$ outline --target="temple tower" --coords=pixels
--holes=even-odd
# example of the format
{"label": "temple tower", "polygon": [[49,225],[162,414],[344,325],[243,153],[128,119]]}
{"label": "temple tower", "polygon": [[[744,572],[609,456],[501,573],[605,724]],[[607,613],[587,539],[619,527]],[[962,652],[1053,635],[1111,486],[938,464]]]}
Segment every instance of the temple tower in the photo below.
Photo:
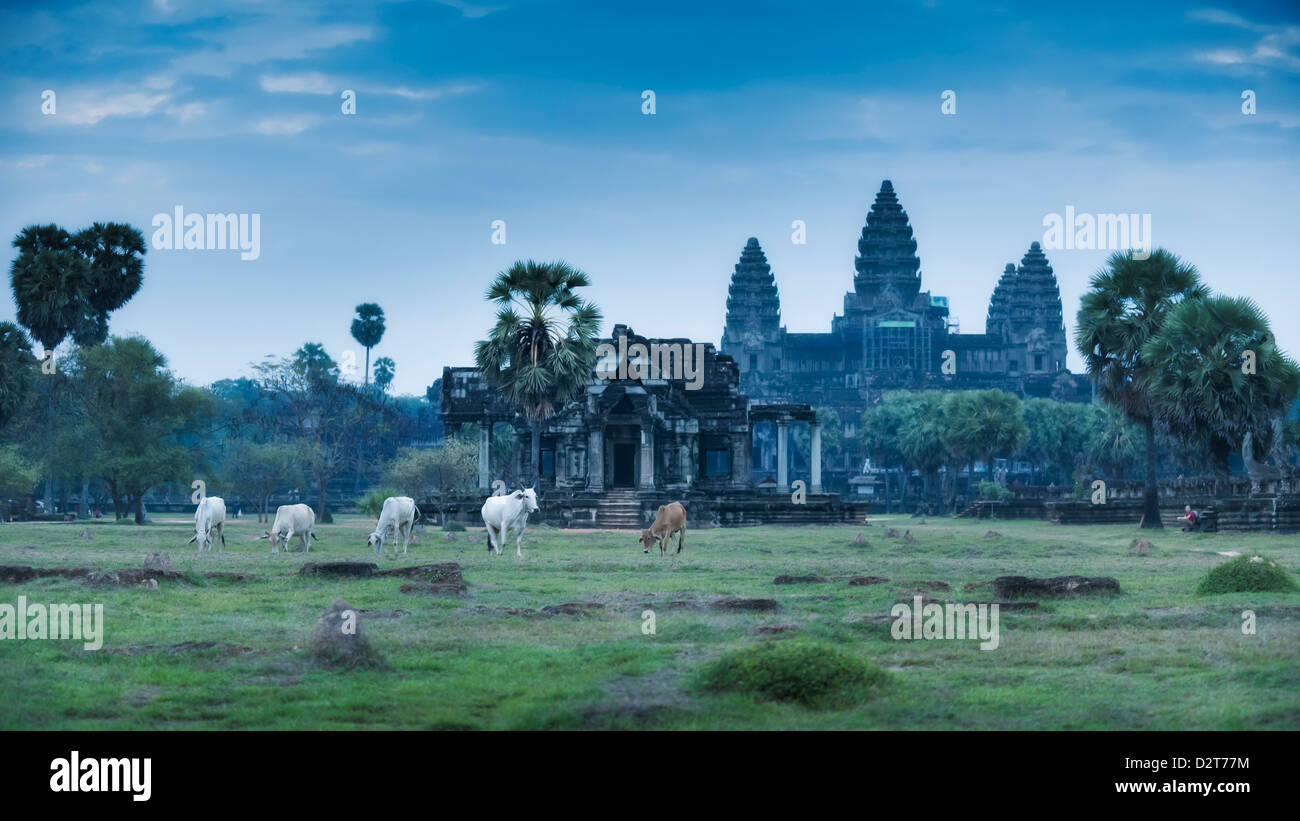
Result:
{"label": "temple tower", "polygon": [[722,353],[733,357],[739,365],[743,385],[745,374],[780,371],[781,367],[781,338],[779,293],[771,269],[757,239],[751,237],[742,251],[732,276],[727,303],[726,323],[722,338]]}
{"label": "temple tower", "polygon": [[920,260],[916,253],[917,245],[906,213],[899,202],[890,180],[884,180],[867,217],[858,245],[858,254],[855,260],[854,288],[863,310],[877,310],[912,306],[920,289]]}

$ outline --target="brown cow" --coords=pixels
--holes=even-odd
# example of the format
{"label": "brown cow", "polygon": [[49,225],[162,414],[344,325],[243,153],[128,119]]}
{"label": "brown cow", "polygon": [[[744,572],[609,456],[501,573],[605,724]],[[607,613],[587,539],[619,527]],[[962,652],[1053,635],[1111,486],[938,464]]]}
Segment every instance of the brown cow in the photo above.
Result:
{"label": "brown cow", "polygon": [[651,527],[642,531],[639,541],[643,546],[643,552],[648,554],[652,545],[658,542],[661,552],[661,557],[665,555],[668,541],[673,534],[677,533],[679,537],[676,553],[681,553],[683,545],[686,526],[686,510],[680,502],[673,502],[667,505],[660,506],[655,520]]}

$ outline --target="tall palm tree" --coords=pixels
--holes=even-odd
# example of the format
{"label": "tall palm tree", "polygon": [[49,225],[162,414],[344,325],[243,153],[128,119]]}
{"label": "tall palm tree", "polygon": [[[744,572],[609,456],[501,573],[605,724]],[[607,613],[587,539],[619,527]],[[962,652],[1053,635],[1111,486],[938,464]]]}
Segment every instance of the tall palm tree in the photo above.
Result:
{"label": "tall palm tree", "polygon": [[1158,459],[1155,428],[1156,417],[1146,385],[1148,365],[1142,353],[1143,346],[1159,333],[1170,311],[1184,301],[1204,299],[1208,294],[1196,269],[1165,249],[1158,249],[1142,260],[1130,251],[1112,253],[1106,267],[1093,274],[1089,291],[1082,296],[1074,340],[1090,376],[1098,385],[1099,396],[1145,429],[1147,444],[1143,528],[1161,529],[1157,482]]}
{"label": "tall palm tree", "polygon": [[375,372],[374,376],[376,386],[381,393],[386,392],[391,384],[395,374],[395,361],[389,357],[381,357],[375,361]]}
{"label": "tall palm tree", "polygon": [[[1182,303],[1169,313],[1159,334],[1144,345],[1141,352],[1148,365],[1147,384],[1157,415],[1183,443],[1208,441],[1215,470],[1222,478],[1228,474],[1229,457],[1249,433],[1256,443],[1269,443],[1273,436],[1273,420],[1286,412],[1300,391],[1300,367],[1278,349],[1266,316],[1254,302],[1245,298],[1216,297]],[[1254,354],[1252,374],[1242,368],[1246,350]]]}
{"label": "tall palm tree", "polygon": [[108,314],[120,308],[138,292],[143,282],[143,256],[147,250],[142,232],[130,225],[117,223],[94,223],[91,227],[79,232],[73,239],[73,243],[88,262],[84,297],[90,307],[94,320],[93,330],[75,340],[80,344],[102,344],[108,337]]}
{"label": "tall palm tree", "polygon": [[598,307],[577,295],[576,289],[591,285],[587,274],[561,261],[545,263],[517,261],[508,270],[501,272],[487,290],[485,298],[498,304],[497,320],[487,339],[475,343],[475,362],[489,384],[518,406],[532,426],[531,459],[534,476],[540,469],[540,425],[590,380],[596,356],[596,337],[602,317]]}
{"label": "tall palm tree", "polygon": [[27,226],[13,239],[12,244],[20,252],[10,265],[10,282],[17,308],[17,320],[46,351],[51,351],[72,332],[91,333],[96,324],[85,296],[90,264],[74,243],[71,235],[59,226],[51,224]]}
{"label": "tall palm tree", "polygon": [[366,354],[364,384],[369,384],[370,372],[370,353],[372,348],[379,344],[386,330],[385,317],[383,310],[377,303],[364,303],[356,306],[356,315],[351,324],[351,333],[354,339],[365,348]]}

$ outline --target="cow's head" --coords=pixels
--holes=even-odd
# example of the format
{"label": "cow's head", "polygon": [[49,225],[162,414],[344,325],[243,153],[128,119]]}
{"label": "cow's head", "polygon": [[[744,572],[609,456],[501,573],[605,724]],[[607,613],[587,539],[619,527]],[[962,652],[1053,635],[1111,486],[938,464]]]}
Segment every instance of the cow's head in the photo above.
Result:
{"label": "cow's head", "polygon": [[267,531],[258,539],[269,539],[273,550],[277,550],[282,541],[284,540],[285,534],[278,531],[275,532]]}
{"label": "cow's head", "polygon": [[513,494],[515,498],[523,501],[523,506],[525,511],[530,514],[535,511],[539,510],[538,499],[536,492],[534,488],[530,488],[517,491]]}
{"label": "cow's head", "polygon": [[201,552],[207,549],[210,539],[209,533],[202,529],[196,529],[195,535],[186,544],[197,543],[197,549]]}
{"label": "cow's head", "polygon": [[374,552],[378,553],[382,549],[383,537],[378,531],[376,531],[369,534],[367,538],[367,544],[371,547]]}
{"label": "cow's head", "polygon": [[642,529],[638,542],[643,545],[643,552],[648,554],[651,548],[656,544],[657,539],[650,529]]}

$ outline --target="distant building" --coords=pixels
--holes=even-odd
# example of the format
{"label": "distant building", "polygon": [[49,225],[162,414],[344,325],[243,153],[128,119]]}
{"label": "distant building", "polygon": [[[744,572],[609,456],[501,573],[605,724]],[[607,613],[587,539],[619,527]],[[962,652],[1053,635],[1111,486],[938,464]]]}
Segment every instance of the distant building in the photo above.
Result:
{"label": "distant building", "polygon": [[[720,352],[734,358],[740,370],[740,389],[756,403],[800,403],[836,409],[843,426],[841,458],[827,469],[826,484],[843,491],[862,466],[859,423],[863,412],[887,390],[975,389],[998,388],[1024,397],[1050,397],[1065,401],[1088,401],[1091,384],[1066,369],[1067,342],[1059,290],[1052,268],[1037,242],[1032,243],[1018,266],[1008,263],[992,294],[984,334],[961,334],[950,319],[948,299],[921,290],[920,262],[912,229],[890,181],[885,179],[870,210],[858,244],[852,291],[845,294],[842,314],[832,316],[830,333],[790,333],[780,323],[780,303],[776,280],[756,237],[749,239],[732,274]],[[777,445],[760,430],[755,471],[765,474]]]}

